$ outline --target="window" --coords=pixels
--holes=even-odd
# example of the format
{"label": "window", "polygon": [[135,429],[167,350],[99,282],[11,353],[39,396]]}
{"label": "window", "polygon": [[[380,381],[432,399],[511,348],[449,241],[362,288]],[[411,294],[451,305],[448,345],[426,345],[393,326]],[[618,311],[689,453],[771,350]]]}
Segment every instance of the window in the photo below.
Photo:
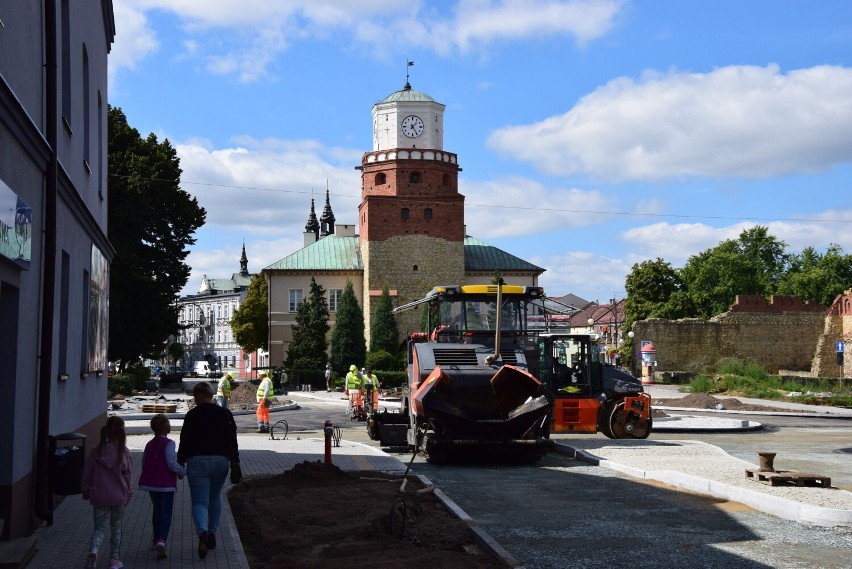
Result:
{"label": "window", "polygon": [[83,44],[83,91],[82,95],[83,99],[83,155],[84,164],[86,168],[87,172],[91,172],[90,167],[90,99],[89,59],[87,49]]}
{"label": "window", "polygon": [[409,177],[410,183],[415,184],[419,182],[420,176],[419,172],[411,172]]}
{"label": "window", "polygon": [[294,313],[298,311],[298,306],[302,303],[303,297],[303,289],[289,289],[289,312]]}
{"label": "window", "polygon": [[425,208],[424,211],[424,219],[427,220],[431,220],[433,216],[432,209],[433,208]]}
{"label": "window", "polygon": [[61,71],[62,93],[62,114],[66,126],[70,132],[71,124],[71,33],[70,10],[70,0],[62,0],[61,9],[61,30],[62,38],[61,51],[62,67]]}
{"label": "window", "polygon": [[401,211],[401,219],[404,220],[408,220],[410,215],[409,210],[408,208],[402,208]]}
{"label": "window", "polygon": [[343,291],[342,289],[331,289],[328,291],[329,295],[329,312],[334,313],[337,311],[341,297],[342,297]]}
{"label": "window", "polygon": [[380,173],[376,175],[375,180],[375,185],[384,185],[386,182],[386,174],[384,173]]}

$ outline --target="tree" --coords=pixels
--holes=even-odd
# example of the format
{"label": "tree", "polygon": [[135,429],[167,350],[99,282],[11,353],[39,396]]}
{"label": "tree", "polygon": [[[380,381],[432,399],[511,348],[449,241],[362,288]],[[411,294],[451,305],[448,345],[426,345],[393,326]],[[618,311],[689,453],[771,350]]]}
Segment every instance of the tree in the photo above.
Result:
{"label": "tree", "polygon": [[804,249],[801,254],[790,256],[788,269],[781,280],[777,289],[778,294],[798,295],[802,300],[813,300],[829,306],[836,297],[852,285],[852,255],[844,255],[841,247],[836,244],[831,244],[823,255],[811,247]]}
{"label": "tree", "polygon": [[309,296],[298,307],[295,323],[292,329],[292,340],[289,345],[285,366],[290,370],[297,369],[305,370],[312,369],[318,370],[324,368],[328,358],[326,336],[330,328],[328,323],[329,313],[325,291],[312,276]]}
{"label": "tree", "polygon": [[673,317],[665,313],[666,304],[672,296],[685,288],[677,270],[660,258],[653,261],[647,260],[633,266],[625,281],[625,288],[627,295],[625,302],[625,326],[629,327],[633,321],[656,317]]}
{"label": "tree", "polygon": [[385,286],[377,304],[375,313],[371,322],[370,351],[375,352],[382,350],[392,355],[397,354],[399,342],[397,322],[392,312],[393,308],[389,291],[387,286]]}
{"label": "tree", "polygon": [[177,362],[182,356],[184,352],[183,345],[179,342],[172,342],[168,347],[168,354],[173,366],[177,367]]}
{"label": "tree", "polygon": [[245,296],[238,309],[234,311],[230,322],[235,341],[247,352],[252,352],[259,349],[268,350],[268,334],[269,330],[268,309],[268,284],[262,274],[257,274],[252,277]]}
{"label": "tree", "polygon": [[365,329],[363,311],[356,298],[351,280],[347,282],[339,302],[334,329],[331,338],[331,363],[334,370],[348,370],[349,366],[353,364],[359,367],[363,366],[366,359],[366,341],[364,335]]}
{"label": "tree", "polygon": [[194,232],[205,223],[206,213],[195,198],[180,188],[181,171],[177,155],[167,139],[159,143],[154,133],[143,139],[137,130],[131,127],[121,109],[109,107],[108,112],[108,157],[109,191],[108,212],[109,238],[116,252],[111,268],[110,281],[110,330],[109,359],[124,364],[144,356],[160,353],[168,337],[179,331],[177,308],[173,301],[188,280],[190,267],[184,262],[195,239]]}

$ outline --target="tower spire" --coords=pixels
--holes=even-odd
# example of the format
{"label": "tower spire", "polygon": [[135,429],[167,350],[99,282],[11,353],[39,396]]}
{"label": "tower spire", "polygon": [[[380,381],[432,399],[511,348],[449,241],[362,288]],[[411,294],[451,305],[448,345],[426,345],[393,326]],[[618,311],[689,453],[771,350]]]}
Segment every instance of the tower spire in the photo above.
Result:
{"label": "tower spire", "polygon": [[242,253],[240,259],[240,275],[245,277],[249,274],[247,269],[248,261],[245,248],[245,241],[243,241],[242,249]]}
{"label": "tower spire", "polygon": [[321,234],[323,237],[334,234],[335,217],[332,211],[330,203],[330,196],[328,186],[328,182],[327,180],[326,196],[324,209],[320,218],[321,226]]}
{"label": "tower spire", "polygon": [[315,212],[315,205],[314,200],[312,197],[310,212],[308,221],[305,227],[305,232],[309,232],[314,233],[317,239],[319,238],[319,231],[320,227]]}

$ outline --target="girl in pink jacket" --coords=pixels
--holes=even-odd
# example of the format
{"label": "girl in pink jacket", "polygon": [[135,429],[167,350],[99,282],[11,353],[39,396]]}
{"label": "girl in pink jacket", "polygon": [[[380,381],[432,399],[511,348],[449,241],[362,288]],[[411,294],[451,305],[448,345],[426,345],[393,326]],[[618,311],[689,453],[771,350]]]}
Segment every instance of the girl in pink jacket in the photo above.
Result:
{"label": "girl in pink jacket", "polygon": [[123,418],[112,416],[107,419],[105,426],[101,428],[99,443],[91,452],[84,466],[82,485],[83,499],[89,500],[93,506],[94,520],[94,529],[91,539],[86,569],[94,569],[97,563],[99,549],[104,537],[108,520],[110,527],[110,569],[118,569],[124,567],[119,557],[122,529],[122,520],[124,508],[129,502],[132,492],[131,486],[132,462],[130,453],[126,448],[126,437]]}

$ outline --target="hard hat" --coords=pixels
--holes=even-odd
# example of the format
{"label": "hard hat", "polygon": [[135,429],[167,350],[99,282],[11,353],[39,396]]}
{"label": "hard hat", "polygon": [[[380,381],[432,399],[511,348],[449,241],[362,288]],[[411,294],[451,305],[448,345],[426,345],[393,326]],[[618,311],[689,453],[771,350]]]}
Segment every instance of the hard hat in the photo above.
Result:
{"label": "hard hat", "polygon": [[351,365],[350,366],[349,371],[356,371],[357,369],[357,367],[353,364]]}
{"label": "hard hat", "polygon": [[226,375],[233,380],[234,376],[233,372],[228,371]]}
{"label": "hard hat", "polygon": [[258,373],[258,377],[264,376],[262,377],[267,377],[268,375],[266,371],[259,371]]}

